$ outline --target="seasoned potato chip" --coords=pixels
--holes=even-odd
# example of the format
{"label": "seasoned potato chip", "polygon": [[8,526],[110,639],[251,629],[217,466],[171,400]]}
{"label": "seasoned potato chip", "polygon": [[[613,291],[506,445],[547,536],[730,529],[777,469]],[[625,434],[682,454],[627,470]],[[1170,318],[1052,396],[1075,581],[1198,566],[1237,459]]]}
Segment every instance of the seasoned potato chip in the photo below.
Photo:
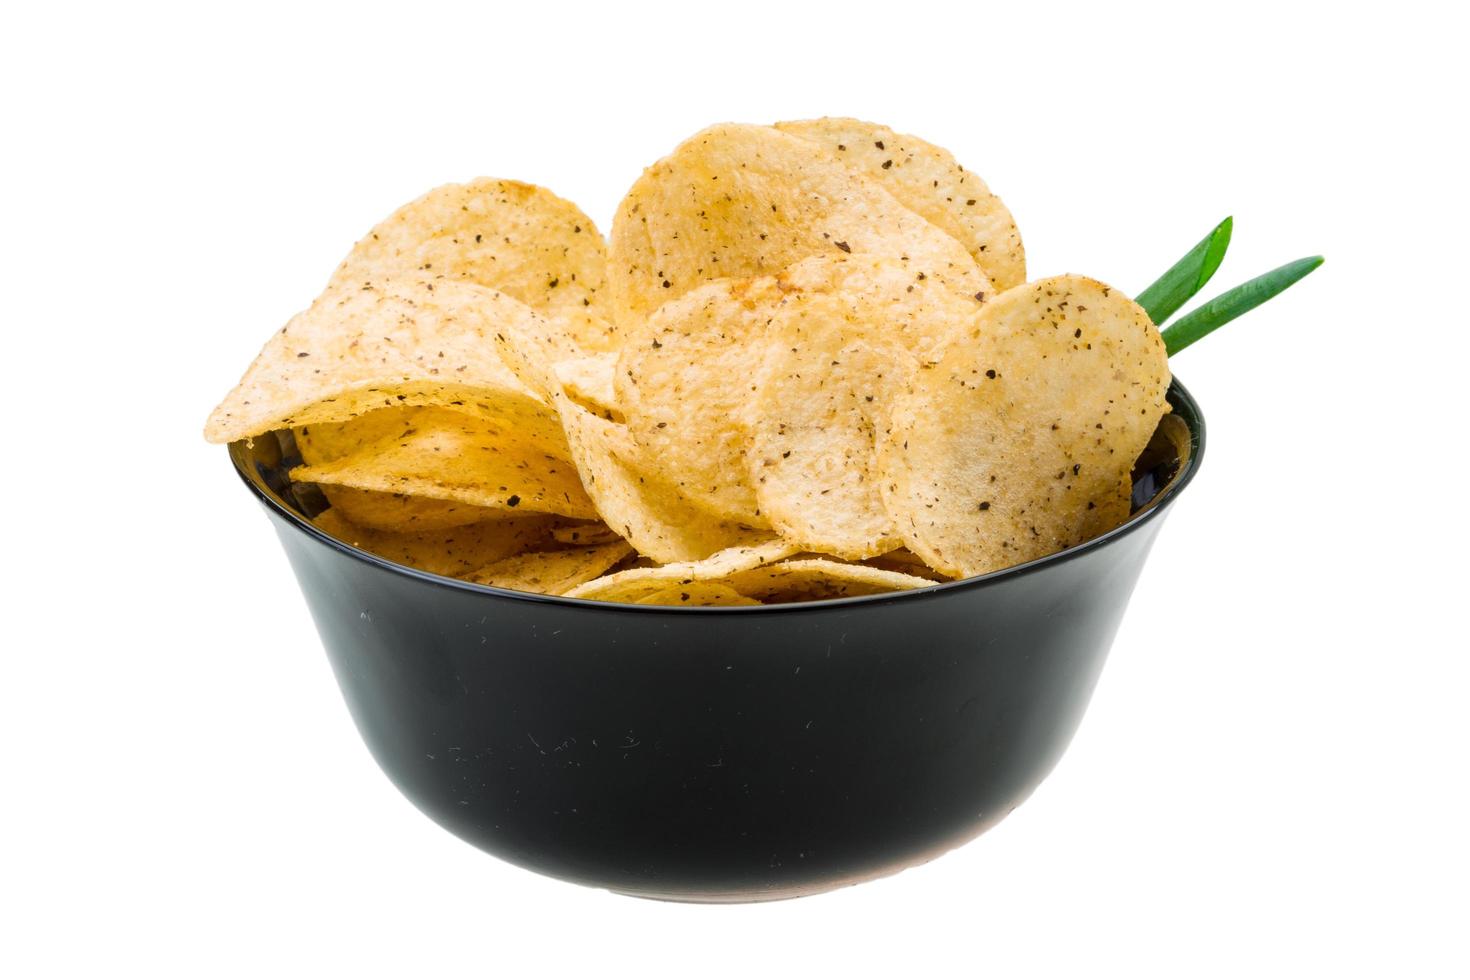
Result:
{"label": "seasoned potato chip", "polygon": [[[750,408],[753,421],[752,470],[763,515],[777,532],[806,550],[819,551],[858,560],[891,550],[900,544],[894,523],[885,510],[875,479],[874,421],[908,373],[909,354],[896,347],[853,344],[834,350],[824,348],[824,342],[833,339],[797,333],[782,336],[791,343],[769,373],[764,373],[757,402]],[[773,338],[772,349],[782,342]]]}
{"label": "seasoned potato chip", "polygon": [[481,584],[520,591],[554,595],[560,595],[599,576],[632,553],[632,548],[625,542],[619,541],[614,543],[545,552],[531,552],[509,557],[493,563],[467,576],[468,580]]}
{"label": "seasoned potato chip", "polygon": [[648,460],[657,460],[660,473],[691,500],[719,516],[762,527],[770,524],[760,516],[748,460],[749,433],[741,421],[763,353],[766,325],[783,299],[783,290],[773,276],[750,280],[718,280],[693,290],[659,308],[650,318],[627,331],[627,342],[619,355],[614,383],[631,434]]}
{"label": "seasoned potato chip", "polygon": [[482,418],[450,410],[433,409],[415,415],[409,428],[392,438],[382,440],[327,463],[297,467],[290,474],[293,480],[450,500],[493,509],[512,509],[582,518],[597,518],[597,511],[582,486],[577,470],[569,461],[546,453],[544,448],[522,440],[519,431]]}
{"label": "seasoned potato chip", "polygon": [[397,563],[447,577],[463,577],[504,558],[521,553],[542,539],[552,519],[542,515],[529,515],[444,530],[406,533],[394,533],[356,527],[329,508],[312,521],[317,527],[338,540]]}
{"label": "seasoned potato chip", "polygon": [[611,350],[614,346],[612,327],[599,316],[605,275],[606,246],[594,223],[574,205],[543,188],[515,181],[481,178],[466,184],[443,185],[398,209],[360,240],[334,274],[330,285],[354,288],[377,283],[381,277],[415,275],[464,280],[500,291],[558,322],[577,346],[589,350]]}
{"label": "seasoned potato chip", "polygon": [[970,327],[981,308],[926,277],[918,278],[898,260],[855,256],[847,260],[811,259],[795,265],[782,278],[783,301],[765,317],[769,322],[765,358],[746,412],[752,446],[749,463],[761,514],[783,536],[810,550],[858,560],[890,551],[900,543],[894,523],[884,507],[875,478],[875,430],[885,429],[893,395],[907,386],[910,374],[952,335]]}
{"label": "seasoned potato chip", "polygon": [[321,489],[333,509],[349,522],[363,528],[402,532],[440,530],[499,519],[507,515],[506,511],[473,506],[456,501],[358,489],[354,487],[322,485]]}
{"label": "seasoned potato chip", "polygon": [[652,472],[625,425],[588,411],[566,395],[543,343],[510,329],[497,335],[495,344],[518,377],[556,406],[582,483],[603,520],[645,556],[659,562],[686,561],[702,558],[728,547],[763,540],[770,535],[715,516],[697,506]]}
{"label": "seasoned potato chip", "polygon": [[546,333],[546,321],[524,304],[500,293],[466,283],[395,280],[366,289],[345,286],[327,291],[271,338],[237,386],[213,412],[204,430],[207,440],[218,443],[257,436],[276,429],[347,420],[376,409],[424,405],[457,406],[466,411],[498,412],[503,404],[520,406],[539,398],[517,379],[498,353],[494,338],[500,328],[531,337]]}
{"label": "seasoned potato chip", "polygon": [[822,144],[854,171],[879,183],[903,204],[952,236],[965,247],[998,291],[1025,283],[1025,254],[1019,231],[1008,209],[978,176],[962,167],[949,152],[911,135],[899,134],[886,127],[854,119],[829,117],[819,119],[778,123],[776,129]]}
{"label": "seasoned potato chip", "polygon": [[856,175],[819,144],[763,126],[720,124],[696,134],[643,173],[622,202],[614,220],[607,266],[614,320],[627,326],[652,313],[659,306],[711,280],[776,274],[797,261],[814,255],[875,254],[904,259],[914,272],[936,277],[964,295],[992,294],[992,284],[958,241],[908,208],[876,183]]}
{"label": "seasoned potato chip", "polygon": [[928,579],[858,564],[851,564],[823,559],[797,559],[731,573],[720,580],[744,595],[764,601],[800,601],[868,595],[926,587],[935,584]]}
{"label": "seasoned potato chip", "polygon": [[293,430],[304,463],[315,465],[370,451],[380,443],[394,443],[424,430],[447,426],[472,425],[498,441],[513,441],[526,447],[527,451],[568,459],[569,448],[556,410],[538,396],[526,391],[521,396],[466,400],[454,408],[420,407],[405,409],[381,409],[341,423],[319,423]]}
{"label": "seasoned potato chip", "polygon": [[718,518],[701,509],[639,465],[637,449],[625,426],[599,417],[564,399],[558,400],[572,454],[584,486],[602,519],[646,556],[663,563],[701,559],[723,549],[766,539],[770,534]]}
{"label": "seasoned potato chip", "polygon": [[551,532],[552,539],[563,544],[586,546],[609,544],[622,540],[618,534],[601,521],[564,524],[553,528]]}
{"label": "seasoned potato chip", "polygon": [[[916,372],[910,387],[897,401],[889,431],[879,442],[879,470],[884,499],[907,546],[938,571],[958,577],[975,575],[1037,558],[1074,545],[1126,516],[1120,493],[1162,415],[1170,376],[1164,346],[1148,315],[1122,293],[1094,280],[1063,275],[1006,291],[984,306],[970,331],[956,337],[932,369]],[[1089,513],[1109,507],[1105,521]]]}
{"label": "seasoned potato chip", "polygon": [[670,563],[659,567],[631,569],[597,579],[567,593],[571,597],[635,602],[643,601],[641,597],[665,593],[676,587],[682,588],[695,583],[719,582],[738,572],[755,569],[792,554],[796,549],[788,543],[777,539],[770,539],[758,544],[728,548],[702,560]]}
{"label": "seasoned potato chip", "polygon": [[664,589],[650,592],[641,592],[634,596],[605,600],[637,604],[700,607],[723,606],[761,606],[758,600],[745,596],[727,585],[716,582],[693,582],[687,584],[670,586]]}
{"label": "seasoned potato chip", "polygon": [[601,353],[561,360],[554,364],[555,374],[567,396],[582,407],[609,420],[622,421],[623,417],[619,408],[614,386],[617,355],[613,353]]}
{"label": "seasoned potato chip", "polygon": [[395,438],[413,426],[415,418],[429,409],[415,407],[411,408],[385,408],[371,411],[344,422],[336,423],[327,422],[298,427],[292,430],[296,445],[304,463],[309,465],[330,462],[366,449],[379,442]]}
{"label": "seasoned potato chip", "polygon": [[899,572],[937,582],[949,581],[949,577],[931,568],[918,556],[906,548],[899,548],[890,552],[863,560],[862,564],[889,571]]}
{"label": "seasoned potato chip", "polygon": [[[320,487],[332,506],[352,523],[363,527],[402,531],[435,529],[462,526],[505,516],[505,510],[480,507],[454,500],[325,484]],[[432,426],[435,418],[458,424],[464,416],[436,408],[388,408],[370,412],[343,423],[320,423],[293,430],[302,461],[309,466],[334,462],[348,456],[371,457],[378,443],[412,436],[423,423]],[[494,429],[497,441],[501,432],[510,432],[517,443],[530,442],[536,453],[566,457],[568,452],[558,419],[543,402],[527,400],[502,402],[497,413],[491,405],[481,406],[486,415],[481,419]]]}

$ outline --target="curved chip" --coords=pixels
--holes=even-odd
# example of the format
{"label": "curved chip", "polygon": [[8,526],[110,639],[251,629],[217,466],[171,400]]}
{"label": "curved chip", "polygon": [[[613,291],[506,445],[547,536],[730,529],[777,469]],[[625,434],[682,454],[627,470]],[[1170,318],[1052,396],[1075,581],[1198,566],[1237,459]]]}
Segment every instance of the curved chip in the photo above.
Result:
{"label": "curved chip", "polygon": [[623,326],[634,323],[667,302],[711,280],[776,274],[798,261],[815,255],[874,254],[903,259],[915,273],[936,277],[964,295],[989,294],[994,288],[964,247],[952,237],[911,210],[881,186],[855,174],[817,143],[764,126],[721,124],[696,134],[647,170],[628,192],[614,218],[608,260],[608,280],[614,319]]}
{"label": "curved chip", "polygon": [[545,343],[512,329],[496,335],[496,345],[515,374],[557,408],[573,460],[601,518],[643,555],[661,563],[701,559],[725,548],[765,539],[769,534],[716,516],[697,506],[651,471],[625,425],[592,413],[567,396],[551,360]]}
{"label": "curved chip", "polygon": [[368,448],[381,441],[394,438],[413,426],[416,416],[429,409],[413,407],[409,408],[385,408],[371,411],[341,423],[326,422],[297,427],[292,430],[297,448],[304,463],[309,465],[329,462]]}
{"label": "curved chip", "polygon": [[1164,345],[1146,313],[1122,293],[1087,277],[1063,276],[1028,284],[1005,292],[983,307],[972,330],[955,338],[933,369],[920,371],[896,405],[890,429],[880,441],[878,458],[882,493],[906,545],[936,570],[962,578],[1024,562],[1075,545],[1127,516],[1122,489],[1164,411],[1170,375]]}
{"label": "curved chip", "polygon": [[622,415],[615,392],[614,379],[618,355],[606,352],[559,360],[553,365],[556,377],[568,397],[585,409],[610,420],[621,421]]}
{"label": "curved chip", "polygon": [[563,544],[587,546],[611,544],[622,540],[619,535],[601,521],[584,522],[563,524],[552,529],[551,534],[552,539]]}
{"label": "curved chip", "polygon": [[694,607],[733,606],[758,606],[763,603],[743,595],[729,586],[719,582],[693,582],[687,584],[670,586],[665,589],[639,593],[635,596],[605,600],[624,602],[635,604]]}
{"label": "curved chip", "polygon": [[575,466],[523,438],[520,432],[495,421],[450,410],[434,409],[415,414],[410,426],[395,436],[374,443],[329,462],[293,468],[290,475],[293,480],[457,501],[485,508],[556,514],[579,518],[596,518],[598,512],[583,488]]}
{"label": "curved chip", "polygon": [[742,594],[765,602],[782,601],[786,602],[862,596],[927,587],[936,584],[929,579],[874,567],[815,558],[785,561],[732,573],[721,580]]}
{"label": "curved chip", "polygon": [[604,295],[606,246],[594,223],[575,205],[538,186],[510,180],[480,178],[465,184],[446,184],[399,208],[358,242],[333,275],[330,286],[358,287],[388,277],[415,275],[464,280],[505,293],[550,318],[556,318],[575,345],[588,350],[611,350],[615,347],[613,328],[599,315]]}
{"label": "curved chip", "polygon": [[967,330],[982,307],[892,260],[854,257],[847,260],[813,259],[797,264],[783,276],[784,301],[770,313],[765,356],[746,415],[752,441],[749,464],[761,513],[777,532],[806,549],[858,560],[891,551],[901,542],[881,499],[875,474],[875,431],[885,430],[892,398],[908,384],[910,375],[956,333]]}
{"label": "curved chip", "polygon": [[424,407],[377,410],[340,423],[318,423],[293,430],[304,464],[315,465],[370,451],[378,444],[402,439],[417,432],[447,425],[473,425],[499,441],[511,440],[526,447],[527,451],[568,459],[569,449],[557,412],[545,401],[525,390],[519,395],[494,398],[470,398],[452,408]]}
{"label": "curved chip", "polygon": [[755,569],[795,553],[796,548],[789,543],[776,539],[752,545],[728,548],[699,561],[676,562],[657,567],[630,569],[597,579],[567,593],[570,597],[629,602],[647,601],[647,596],[662,595],[699,583],[718,583],[739,572]]}
{"label": "curved chip", "polygon": [[619,541],[614,543],[545,552],[531,552],[509,557],[493,563],[467,576],[468,580],[485,585],[520,591],[552,595],[560,595],[599,576],[632,553],[632,548],[625,542]]}
{"label": "curved chip", "polygon": [[494,415],[504,401],[520,406],[539,398],[514,375],[498,352],[494,337],[503,329],[534,337],[547,333],[547,322],[526,305],[503,294],[466,283],[391,280],[367,289],[340,287],[326,292],[270,339],[242,379],[207,420],[205,438],[217,444],[257,436],[276,429],[347,420],[385,407],[448,406]]}
{"label": "curved chip", "polygon": [[916,137],[897,133],[885,126],[854,119],[831,117],[775,124],[779,130],[821,144],[855,172],[879,183],[903,204],[961,242],[999,292],[1025,282],[1025,251],[1018,228],[1009,210],[978,176],[962,167],[949,152]]}
{"label": "curved chip", "polygon": [[[480,507],[458,501],[323,483],[320,488],[330,503],[345,519],[358,526],[392,531],[429,530],[462,526],[505,516],[506,511]],[[328,463],[353,455],[371,456],[374,445],[413,433],[418,425],[441,416],[457,422],[463,420],[439,408],[384,408],[341,423],[320,423],[292,430],[303,462],[309,466]],[[516,441],[537,446],[536,453],[548,453],[564,459],[569,453],[557,418],[543,402],[526,400],[501,403],[497,414],[489,404],[481,407],[486,422],[493,422],[498,432],[513,432]]]}
{"label": "curved chip", "polygon": [[594,415],[563,397],[557,399],[569,444],[583,484],[602,519],[644,555],[660,562],[688,561],[706,557],[726,548],[769,538],[769,533],[716,517],[698,507],[639,464],[639,453],[625,426]]}
{"label": "curved chip", "polygon": [[890,552],[864,560],[863,564],[884,570],[898,572],[926,579],[933,582],[949,581],[949,577],[932,569],[918,556],[906,548],[899,548]]}
{"label": "curved chip", "polygon": [[770,525],[760,514],[749,466],[749,434],[742,420],[765,349],[765,328],[785,294],[774,277],[751,280],[720,280],[700,287],[668,303],[627,333],[627,342],[619,354],[614,384],[630,432],[647,459],[658,462],[660,473],[691,500],[719,516],[762,527]]}
{"label": "curved chip", "polygon": [[396,563],[447,577],[464,577],[491,563],[522,552],[542,539],[552,519],[542,515],[525,515],[512,518],[445,530],[395,533],[357,527],[348,522],[334,510],[328,509],[312,520],[316,526],[338,540]]}
{"label": "curved chip", "polygon": [[500,519],[506,516],[506,511],[473,506],[456,501],[361,489],[345,486],[322,485],[320,489],[334,510],[349,522],[362,528],[402,532],[440,530]]}

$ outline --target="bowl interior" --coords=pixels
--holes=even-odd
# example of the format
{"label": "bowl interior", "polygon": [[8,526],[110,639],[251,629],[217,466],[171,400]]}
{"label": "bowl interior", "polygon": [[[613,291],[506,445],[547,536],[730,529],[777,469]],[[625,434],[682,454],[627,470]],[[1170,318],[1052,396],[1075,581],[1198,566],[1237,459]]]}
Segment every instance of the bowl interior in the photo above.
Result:
{"label": "bowl interior", "polygon": [[[1204,449],[1205,427],[1197,402],[1176,378],[1166,394],[1172,411],[1164,415],[1133,470],[1132,512],[1128,521],[1099,537],[1032,562],[980,576],[986,578],[1053,561],[1129,531],[1184,488],[1197,469]],[[268,506],[302,528],[319,535],[310,521],[330,506],[317,485],[290,480],[289,472],[303,462],[291,431],[282,429],[251,441],[243,440],[230,444],[230,456],[240,476]],[[375,562],[386,561],[342,542],[331,539],[339,547]],[[504,591],[459,580],[448,580],[466,588],[498,592]],[[417,576],[430,574],[405,568]],[[690,612],[710,610],[693,607]]]}

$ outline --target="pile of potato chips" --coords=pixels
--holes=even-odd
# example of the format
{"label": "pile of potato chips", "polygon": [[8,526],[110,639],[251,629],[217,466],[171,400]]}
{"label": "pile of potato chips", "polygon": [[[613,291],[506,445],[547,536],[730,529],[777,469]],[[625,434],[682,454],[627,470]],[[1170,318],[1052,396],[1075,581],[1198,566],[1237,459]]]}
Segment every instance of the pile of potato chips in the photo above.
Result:
{"label": "pile of potato chips", "polygon": [[1022,241],[1006,206],[945,150],[868,122],[824,119],[767,126],[720,124],[691,137],[637,180],[617,211],[608,243],[579,208],[541,188],[492,178],[438,188],[399,209],[358,242],[314,303],[277,333],[207,423],[206,438],[220,443],[291,431],[302,461],[290,477],[319,487],[331,505],[314,520],[327,534],[400,564],[505,589],[634,603],[744,605],[876,594],[989,572],[1076,545],[1129,517],[1132,468],[1165,412],[1169,370],[1157,328],[1129,297],[1094,280],[1068,275],[1026,283]]}

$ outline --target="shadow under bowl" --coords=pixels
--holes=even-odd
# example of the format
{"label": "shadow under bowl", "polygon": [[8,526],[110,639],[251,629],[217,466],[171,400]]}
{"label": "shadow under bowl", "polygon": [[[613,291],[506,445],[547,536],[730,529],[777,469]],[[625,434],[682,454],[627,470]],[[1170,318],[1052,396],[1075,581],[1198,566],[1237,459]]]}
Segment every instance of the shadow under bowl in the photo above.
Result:
{"label": "shadow under bowl", "polygon": [[1135,472],[1135,513],[1118,529],[1056,555],[976,578],[890,595],[750,608],[680,608],[624,605],[531,595],[470,584],[402,567],[335,540],[311,525],[312,501],[285,477],[289,466],[275,438],[231,445],[231,458],[273,523],[310,608],[351,715],[376,761],[404,795],[440,826],[501,859],[546,875],[643,897],[691,901],[749,901],[796,897],[878,877],[928,860],[990,828],[1023,802],[1055,765],[1079,725],[1132,590],[1164,515],[1200,465],[1205,425],[1193,397],[1175,381],[1168,394],[1173,408]]}

